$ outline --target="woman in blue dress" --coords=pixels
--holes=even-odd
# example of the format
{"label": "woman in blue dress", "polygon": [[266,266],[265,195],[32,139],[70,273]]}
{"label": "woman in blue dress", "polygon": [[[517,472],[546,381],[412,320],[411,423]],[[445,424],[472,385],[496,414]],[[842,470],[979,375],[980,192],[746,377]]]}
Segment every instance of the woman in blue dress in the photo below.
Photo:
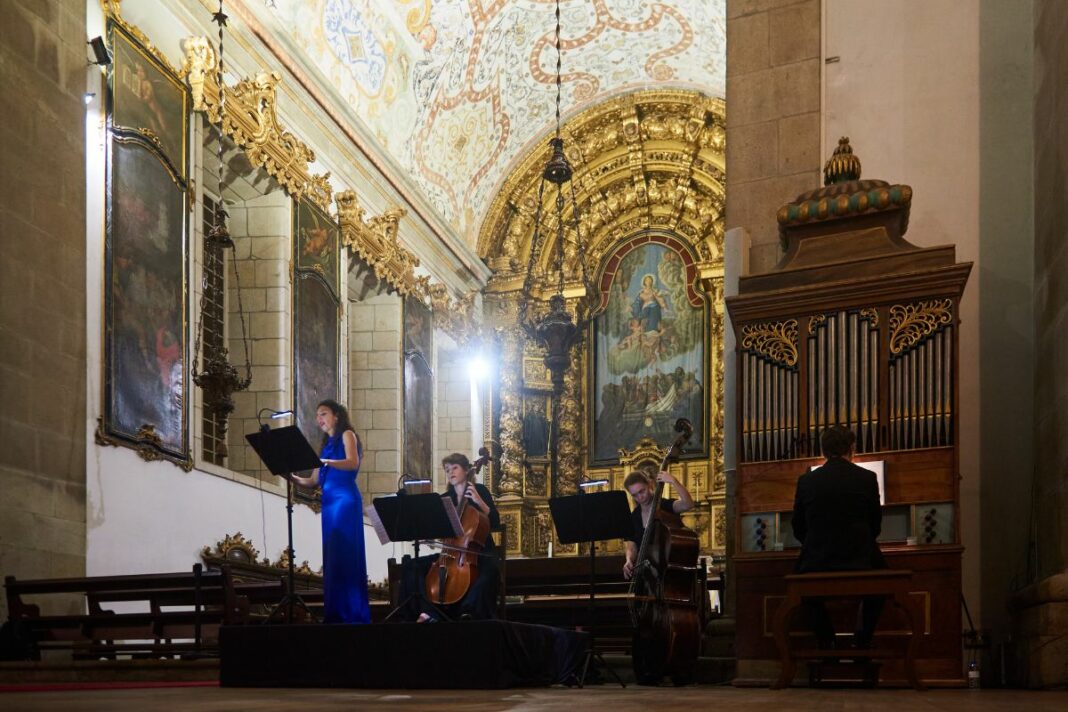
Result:
{"label": "woman in blue dress", "polygon": [[292,476],[292,481],[307,488],[322,486],[322,526],[325,623],[370,623],[370,615],[364,543],[362,498],[356,482],[362,456],[362,446],[352,427],[346,408],[333,400],[325,400],[317,405],[316,419],[318,427],[324,432],[321,453],[322,466],[307,477]]}

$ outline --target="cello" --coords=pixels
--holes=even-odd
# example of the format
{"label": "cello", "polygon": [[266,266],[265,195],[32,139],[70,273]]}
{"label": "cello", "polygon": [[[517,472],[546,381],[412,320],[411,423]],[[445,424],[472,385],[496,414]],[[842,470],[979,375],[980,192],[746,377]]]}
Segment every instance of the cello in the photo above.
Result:
{"label": "cello", "polygon": [[[632,659],[636,677],[640,684],[657,684],[666,675],[677,685],[689,684],[693,679],[700,647],[700,601],[697,583],[698,536],[683,524],[677,513],[660,510],[665,483],[657,482],[650,520],[642,539],[631,580],[629,604],[634,631]],[[665,470],[670,462],[677,460],[694,429],[688,420],[679,418],[674,428],[678,435],[663,458],[660,469]]]}
{"label": "cello", "polygon": [[[479,559],[490,532],[489,515],[474,506],[469,506],[469,500],[463,496],[457,513],[461,524],[462,536],[442,540],[440,556],[431,566],[426,576],[427,599],[437,606],[456,604],[464,598],[473,582],[477,580]],[[465,489],[473,486],[472,479],[491,458],[487,448],[483,447],[479,449],[479,458],[468,468]]]}

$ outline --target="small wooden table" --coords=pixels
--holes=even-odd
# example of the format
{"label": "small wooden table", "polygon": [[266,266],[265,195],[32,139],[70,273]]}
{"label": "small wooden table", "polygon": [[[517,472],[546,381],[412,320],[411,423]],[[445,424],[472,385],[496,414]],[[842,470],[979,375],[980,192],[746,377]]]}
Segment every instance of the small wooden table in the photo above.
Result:
{"label": "small wooden table", "polygon": [[[906,570],[874,569],[876,570],[805,573],[785,576],[787,597],[773,618],[773,633],[781,661],[781,674],[771,689],[787,688],[795,676],[797,659],[819,659],[827,657],[844,657],[831,650],[791,650],[788,643],[788,625],[793,614],[806,598],[835,599],[851,599],[874,595],[884,596],[905,613],[911,633],[903,659],[907,679],[915,690],[927,689],[916,675],[915,662],[922,633],[920,616],[915,614],[914,607],[908,596],[913,572]],[[901,650],[871,649],[849,651],[849,658],[902,658]]]}

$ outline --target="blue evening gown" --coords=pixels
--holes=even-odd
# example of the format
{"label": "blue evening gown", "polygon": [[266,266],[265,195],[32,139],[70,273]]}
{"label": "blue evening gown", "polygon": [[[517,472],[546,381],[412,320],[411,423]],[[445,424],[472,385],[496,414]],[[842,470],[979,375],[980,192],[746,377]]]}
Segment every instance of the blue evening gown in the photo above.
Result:
{"label": "blue evening gown", "polygon": [[[323,563],[325,623],[370,623],[370,615],[364,542],[362,497],[356,482],[359,469],[344,470],[324,464],[319,471],[322,500]],[[342,433],[338,433],[329,439],[322,449],[321,458],[343,460],[345,456]],[[362,462],[362,446],[357,438],[357,450]]]}

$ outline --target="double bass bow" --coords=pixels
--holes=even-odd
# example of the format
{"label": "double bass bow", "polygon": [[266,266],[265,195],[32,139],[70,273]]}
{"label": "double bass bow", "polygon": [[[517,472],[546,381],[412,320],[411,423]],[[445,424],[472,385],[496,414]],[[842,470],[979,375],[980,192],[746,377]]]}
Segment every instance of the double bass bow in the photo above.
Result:
{"label": "double bass bow", "polygon": [[[683,524],[679,514],[660,509],[665,484],[658,481],[652,505],[652,513],[641,542],[631,581],[629,603],[634,632],[632,657],[635,674],[640,683],[657,684],[664,676],[670,676],[677,685],[692,682],[700,647],[700,602],[696,584],[699,543],[697,535]],[[670,462],[678,459],[684,446],[693,434],[693,427],[687,419],[679,418],[674,428],[678,435],[663,458],[659,470],[665,470]]]}
{"label": "double bass bow", "polygon": [[[491,529],[488,514],[475,506],[469,506],[469,499],[462,497],[457,513],[462,529],[462,536],[442,540],[440,556],[431,566],[426,577],[427,598],[436,605],[451,605],[462,600],[478,576],[479,559]],[[479,458],[468,468],[465,488],[474,486],[472,479],[491,458],[487,447],[479,449]]]}

